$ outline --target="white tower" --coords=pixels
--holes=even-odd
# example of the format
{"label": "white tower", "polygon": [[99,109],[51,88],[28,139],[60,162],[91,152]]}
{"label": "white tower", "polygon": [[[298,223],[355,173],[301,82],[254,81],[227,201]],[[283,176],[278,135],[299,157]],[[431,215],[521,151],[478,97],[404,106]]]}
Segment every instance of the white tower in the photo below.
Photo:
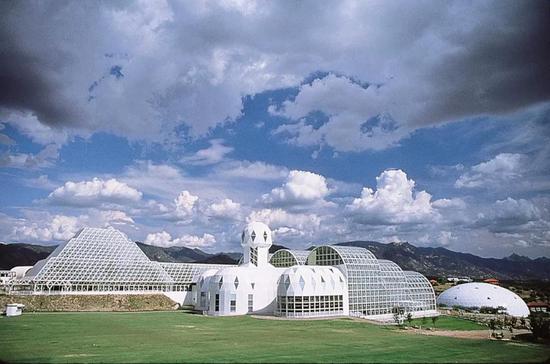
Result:
{"label": "white tower", "polygon": [[269,257],[269,249],[272,244],[272,232],[266,224],[259,222],[250,222],[244,229],[242,235],[241,244],[243,248],[243,264],[249,264],[259,267],[264,267],[268,265]]}

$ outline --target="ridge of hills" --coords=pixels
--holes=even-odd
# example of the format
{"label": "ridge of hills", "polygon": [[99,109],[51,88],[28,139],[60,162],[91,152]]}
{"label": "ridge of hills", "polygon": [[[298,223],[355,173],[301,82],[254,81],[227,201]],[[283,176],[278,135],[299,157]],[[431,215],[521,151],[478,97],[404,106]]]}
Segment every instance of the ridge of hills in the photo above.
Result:
{"label": "ridge of hills", "polygon": [[[382,243],[371,241],[350,241],[334,244],[342,246],[356,246],[369,249],[377,258],[391,260],[398,264],[403,270],[412,270],[417,271],[427,276],[468,276],[472,278],[483,278],[492,277],[503,280],[550,280],[550,259],[545,257],[533,259],[515,254],[500,259],[496,258],[484,258],[472,254],[456,252],[442,247],[418,247],[406,242]],[[232,252],[208,253],[196,248],[178,247],[158,247],[136,242],[142,251],[152,260],[163,262],[175,262],[225,264],[236,264],[241,257],[241,253]],[[17,244],[0,244],[0,269],[10,269],[15,266],[34,265],[37,261],[46,258],[57,246],[45,246],[19,243]],[[286,248],[282,245],[273,244],[270,249],[270,253]]]}

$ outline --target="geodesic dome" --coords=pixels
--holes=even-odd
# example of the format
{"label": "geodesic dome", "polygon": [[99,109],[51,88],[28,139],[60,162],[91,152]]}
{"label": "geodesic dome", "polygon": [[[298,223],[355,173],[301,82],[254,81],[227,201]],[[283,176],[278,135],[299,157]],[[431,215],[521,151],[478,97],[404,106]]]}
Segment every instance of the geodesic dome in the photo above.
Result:
{"label": "geodesic dome", "polygon": [[469,308],[477,308],[488,307],[496,309],[502,307],[506,309],[506,313],[512,316],[521,317],[527,317],[529,314],[529,309],[523,299],[513,292],[500,286],[486,283],[465,283],[452,287],[441,293],[437,299],[437,303],[440,305],[442,304],[448,307],[459,306]]}

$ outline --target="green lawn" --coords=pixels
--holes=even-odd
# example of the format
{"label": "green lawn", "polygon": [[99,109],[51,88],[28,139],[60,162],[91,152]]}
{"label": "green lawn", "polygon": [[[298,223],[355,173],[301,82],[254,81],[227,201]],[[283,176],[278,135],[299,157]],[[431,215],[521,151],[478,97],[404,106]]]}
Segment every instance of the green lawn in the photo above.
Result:
{"label": "green lawn", "polygon": [[142,313],[26,313],[19,318],[0,318],[0,361],[13,362],[175,362],[204,361],[245,362],[465,362],[510,362],[543,361],[550,357],[550,347],[541,345],[480,340],[470,340],[417,335],[386,327],[347,319],[306,321],[261,320],[250,317],[216,318],[177,312],[151,312]]}
{"label": "green lawn", "polygon": [[[441,330],[488,330],[488,327],[477,323],[472,321],[450,316],[439,316],[435,324],[435,328]],[[423,327],[434,327],[431,318],[426,318],[425,322],[422,321],[422,319],[414,319],[410,325],[407,320],[405,323],[408,327],[414,325]]]}

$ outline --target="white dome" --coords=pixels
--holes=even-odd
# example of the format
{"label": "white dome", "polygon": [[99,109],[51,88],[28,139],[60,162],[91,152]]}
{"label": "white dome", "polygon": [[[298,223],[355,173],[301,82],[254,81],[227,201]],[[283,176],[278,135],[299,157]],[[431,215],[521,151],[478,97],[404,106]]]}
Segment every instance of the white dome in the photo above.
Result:
{"label": "white dome", "polygon": [[518,295],[511,291],[502,287],[496,285],[485,283],[467,283],[452,287],[441,293],[437,299],[437,304],[443,304],[449,307],[458,306],[479,308],[484,307],[498,308],[500,306],[504,307],[509,315],[520,317],[525,317],[529,315],[529,310],[525,302]]}
{"label": "white dome", "polygon": [[260,247],[270,247],[272,244],[272,233],[270,229],[266,224],[259,222],[251,222],[244,228],[241,239],[241,246]]}

